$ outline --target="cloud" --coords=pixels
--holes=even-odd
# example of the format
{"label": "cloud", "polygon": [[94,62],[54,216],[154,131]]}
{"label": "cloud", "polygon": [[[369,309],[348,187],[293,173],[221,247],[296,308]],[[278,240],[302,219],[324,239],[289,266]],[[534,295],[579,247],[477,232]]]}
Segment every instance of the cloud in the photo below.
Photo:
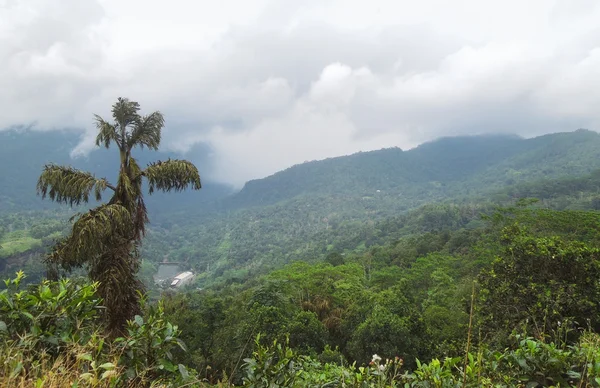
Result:
{"label": "cloud", "polygon": [[103,56],[101,38],[93,28],[102,21],[104,12],[99,4],[91,0],[64,0],[58,8],[54,2],[41,0],[24,1],[4,1],[0,9],[0,60],[2,64],[0,68],[0,83],[2,87],[0,94],[0,102],[3,112],[0,119],[0,128],[37,122],[40,128],[50,128],[80,125],[85,102],[96,93],[98,85],[103,85],[107,78],[101,67]]}
{"label": "cloud", "polygon": [[93,146],[92,112],[110,117],[110,106],[119,95],[138,100],[144,110],[160,110],[166,115],[165,146],[207,163],[200,167],[205,177],[238,185],[303,161],[392,146],[407,148],[440,136],[497,132],[516,133],[527,136],[582,127],[600,129],[600,93],[596,89],[600,82],[600,7],[592,0],[507,1],[492,5],[473,0],[411,2],[407,1],[377,0],[366,2],[333,0],[308,2],[255,0],[240,3],[232,0],[214,3],[173,0],[168,7],[156,0],[64,0],[59,9],[51,0],[0,1],[0,80],[4,86],[0,92],[3,113],[0,117],[0,128],[35,123],[38,129],[79,128],[88,135],[72,154],[86,152]]}

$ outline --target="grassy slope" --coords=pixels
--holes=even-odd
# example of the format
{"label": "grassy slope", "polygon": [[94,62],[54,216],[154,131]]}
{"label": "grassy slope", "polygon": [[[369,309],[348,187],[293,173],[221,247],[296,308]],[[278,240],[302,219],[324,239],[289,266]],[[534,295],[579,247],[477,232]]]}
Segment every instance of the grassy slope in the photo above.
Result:
{"label": "grassy slope", "polygon": [[41,239],[36,239],[30,236],[28,230],[19,230],[7,233],[6,233],[0,241],[0,258],[3,258],[13,254],[25,252],[29,250],[41,247],[42,243]]}

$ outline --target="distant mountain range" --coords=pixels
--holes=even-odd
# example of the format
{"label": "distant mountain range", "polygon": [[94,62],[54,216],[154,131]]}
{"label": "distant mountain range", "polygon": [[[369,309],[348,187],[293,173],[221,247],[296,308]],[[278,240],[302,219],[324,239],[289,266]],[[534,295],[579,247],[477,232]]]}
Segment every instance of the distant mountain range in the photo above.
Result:
{"label": "distant mountain range", "polygon": [[317,161],[297,165],[263,179],[248,182],[230,201],[237,206],[256,206],[272,204],[302,195],[332,195],[348,197],[358,197],[378,195],[394,196],[401,202],[407,202],[408,208],[433,199],[444,199],[467,195],[482,194],[509,185],[545,178],[585,175],[600,167],[600,133],[584,130],[572,132],[552,134],[529,139],[516,136],[500,135],[442,138],[407,151],[396,148],[392,148]]}
{"label": "distant mountain range", "polygon": [[[496,135],[442,138],[407,151],[391,148],[299,164],[268,177],[247,182],[241,191],[234,193],[231,187],[204,180],[202,191],[165,196],[160,194],[149,197],[149,205],[161,210],[172,209],[186,210],[186,205],[205,212],[203,204],[210,203],[209,209],[233,210],[248,207],[271,205],[300,196],[324,197],[331,196],[344,200],[375,196],[393,198],[399,205],[395,210],[410,209],[428,202],[487,193],[502,187],[544,178],[572,177],[587,174],[600,167],[600,134],[586,130],[553,134],[527,139],[512,135]],[[118,169],[118,159],[112,150],[97,149],[86,157],[71,159],[69,154],[79,140],[74,133],[62,132],[0,131],[0,212],[53,207],[48,201],[42,201],[35,193],[35,184],[44,164],[49,163],[68,164],[110,179]],[[142,164],[161,159],[184,157],[175,153],[140,151],[137,156]],[[202,176],[202,166],[198,165]]]}
{"label": "distant mountain range", "polygon": [[[159,194],[147,197],[151,223],[142,250],[148,266],[166,259],[184,263],[187,267],[202,273],[207,281],[232,278],[298,259],[316,259],[332,251],[351,251],[365,249],[374,241],[387,241],[406,228],[394,221],[386,224],[388,220],[429,204],[448,206],[486,206],[495,202],[530,196],[538,197],[555,207],[580,206],[587,208],[600,208],[600,134],[585,129],[527,139],[516,136],[497,135],[442,138],[407,151],[391,148],[299,164],[262,179],[252,180],[236,193],[228,186],[203,181],[203,189],[197,192]],[[69,132],[0,132],[0,215],[40,209],[54,209],[58,206],[42,200],[35,194],[36,181],[44,164],[50,162],[68,164],[112,179],[119,159],[108,150],[93,151],[88,158],[70,160],[69,153],[79,139]],[[430,207],[412,217],[434,224],[450,210],[436,210]],[[143,152],[137,156],[142,163],[181,155],[162,152]],[[20,254],[9,260],[19,263],[24,255]]]}
{"label": "distant mountain range", "polygon": [[[48,163],[67,165],[90,172],[113,181],[118,172],[119,158],[115,150],[100,148],[83,157],[71,158],[69,153],[80,142],[77,133],[65,131],[40,132],[36,131],[0,131],[0,214],[13,211],[47,209],[57,207],[47,200],[43,201],[36,194],[36,183],[44,165]],[[168,194],[174,201],[165,201],[165,194],[157,193],[148,197],[147,205],[155,210],[179,209],[208,202],[227,196],[234,191],[231,187],[202,179],[203,188],[200,192]],[[137,150],[136,157],[142,166],[150,162],[172,158],[183,158],[184,156],[176,153],[159,151]],[[198,165],[202,176],[202,166]]]}

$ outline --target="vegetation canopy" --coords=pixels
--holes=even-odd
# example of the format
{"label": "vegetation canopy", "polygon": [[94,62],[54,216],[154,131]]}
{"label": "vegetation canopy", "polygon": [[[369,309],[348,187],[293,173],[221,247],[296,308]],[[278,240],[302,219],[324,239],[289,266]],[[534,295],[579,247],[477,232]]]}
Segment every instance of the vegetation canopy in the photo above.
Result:
{"label": "vegetation canopy", "polygon": [[37,184],[38,194],[54,201],[72,206],[90,202],[90,196],[100,202],[107,188],[112,194],[108,201],[86,212],[75,215],[71,233],[57,243],[46,260],[49,265],[49,275],[57,276],[59,267],[68,271],[74,268],[86,267],[92,280],[99,283],[98,294],[105,302],[107,323],[109,332],[116,335],[123,331],[128,320],[140,313],[140,297],[143,286],[136,276],[139,268],[139,250],[148,218],[143,193],[143,179],[147,181],[150,194],[157,190],[168,192],[172,190],[181,191],[190,188],[197,190],[202,187],[197,167],[185,160],[170,160],[154,162],[142,169],[132,155],[133,149],[137,147],[158,150],[165,117],[158,111],[145,116],[139,113],[140,107],[138,103],[125,98],[119,98],[112,108],[114,122],[110,122],[95,114],[95,119],[98,132],[95,145],[107,147],[117,146],[120,157],[120,167],[116,185],[110,184],[106,178],[98,178],[91,173],[65,166],[50,164],[45,166]]}

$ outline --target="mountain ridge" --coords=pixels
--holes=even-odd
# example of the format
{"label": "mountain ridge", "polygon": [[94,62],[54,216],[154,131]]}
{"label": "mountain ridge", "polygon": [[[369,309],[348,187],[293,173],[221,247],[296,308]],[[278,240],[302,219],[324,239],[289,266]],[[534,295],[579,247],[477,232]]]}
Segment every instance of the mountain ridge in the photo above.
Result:
{"label": "mountain ridge", "polygon": [[[249,182],[239,192],[213,190],[208,183],[198,192],[147,196],[151,222],[142,250],[147,274],[153,271],[153,265],[166,259],[183,263],[202,274],[204,281],[210,282],[219,277],[237,277],[266,266],[274,267],[298,259],[316,259],[332,250],[365,249],[374,241],[382,241],[375,233],[394,234],[393,230],[373,230],[376,223],[431,205],[425,212],[434,220],[446,217],[443,206],[488,206],[494,201],[505,201],[532,193],[541,195],[547,203],[562,207],[576,202],[583,206],[599,206],[596,174],[581,181],[566,178],[584,177],[600,169],[600,135],[590,131],[574,131],[527,139],[510,136],[476,136],[441,139],[404,152],[396,147],[296,165],[265,178]],[[23,149],[10,155],[0,154],[0,178],[10,177],[21,184],[20,190],[10,192],[11,186],[0,185],[0,198],[8,198],[17,204],[34,199],[33,204],[51,204],[35,196],[35,180],[44,160],[62,163],[51,155],[28,155]],[[13,237],[23,243],[41,242],[50,235],[32,240],[32,225],[39,224],[38,217],[57,218],[56,213],[49,212],[44,216],[18,215],[4,219],[12,229],[21,216],[18,228],[22,233]],[[586,198],[580,198],[565,185],[580,187],[587,192]],[[568,200],[545,195],[546,188],[566,196]],[[89,167],[102,167],[101,171],[113,171],[112,162],[99,166],[89,163]],[[61,206],[63,219],[77,210]],[[152,160],[162,158],[166,153],[151,153]],[[20,165],[22,170],[12,171],[9,162]],[[25,204],[13,212],[35,209]],[[442,208],[439,215],[430,212],[439,204]],[[40,147],[23,141],[20,147]],[[22,256],[15,256],[10,263],[19,263]],[[54,231],[54,222],[47,221],[48,229]],[[544,184],[522,185],[546,179]],[[96,151],[95,158],[105,155],[104,151]],[[0,142],[0,147],[10,148],[10,144]],[[25,176],[32,182],[22,182]]]}
{"label": "mountain ridge", "polygon": [[[600,167],[600,163],[593,160],[600,155],[600,134],[583,129],[571,132],[564,132],[526,139],[515,135],[495,135],[448,137],[425,143],[415,148],[405,151],[398,148],[389,148],[298,164],[264,178],[248,181],[239,192],[233,195],[230,203],[237,207],[266,205],[307,193],[339,194],[348,191],[335,189],[342,185],[340,177],[346,175],[343,185],[350,186],[356,191],[367,195],[374,190],[387,190],[405,185],[430,183],[444,185],[459,184],[474,187],[480,179],[498,187],[505,183],[514,183],[532,178],[531,173],[519,178],[518,170],[537,168],[546,176],[555,177],[572,174],[580,175],[591,172],[594,167]],[[575,163],[571,157],[568,164],[565,159],[565,168],[553,167],[555,171],[545,171],[540,164],[547,164],[546,158],[569,158],[569,152],[581,154],[593,153],[594,157],[586,157],[586,163]],[[492,169],[495,178],[485,177]],[[500,185],[497,181],[498,176],[504,176]]]}
{"label": "mountain ridge", "polygon": [[[513,134],[498,134],[446,137],[427,142],[408,150],[393,147],[296,164],[269,176],[248,181],[239,191],[225,185],[203,180],[204,187],[200,192],[177,194],[177,200],[163,198],[161,194],[149,196],[149,206],[162,210],[191,207],[201,212],[228,211],[248,207],[271,205],[305,195],[352,197],[368,197],[379,190],[385,194],[426,200],[449,198],[461,191],[468,195],[499,187],[542,177],[558,178],[562,176],[587,174],[600,165],[600,135],[594,131],[580,130],[550,134],[527,139]],[[69,164],[110,179],[118,167],[116,158],[111,158],[110,150],[98,149],[84,158],[70,159],[69,152],[77,143],[71,132],[35,132],[23,130],[19,131],[0,132],[0,165],[7,166],[0,174],[0,185],[6,189],[0,191],[0,212],[14,210],[19,201],[26,203],[21,208],[47,209],[55,207],[47,201],[43,201],[35,195],[35,184],[39,173],[45,163]],[[150,152],[139,150],[138,157],[142,163],[153,160],[187,156],[169,152]],[[200,172],[204,177],[203,165],[197,162]]]}

